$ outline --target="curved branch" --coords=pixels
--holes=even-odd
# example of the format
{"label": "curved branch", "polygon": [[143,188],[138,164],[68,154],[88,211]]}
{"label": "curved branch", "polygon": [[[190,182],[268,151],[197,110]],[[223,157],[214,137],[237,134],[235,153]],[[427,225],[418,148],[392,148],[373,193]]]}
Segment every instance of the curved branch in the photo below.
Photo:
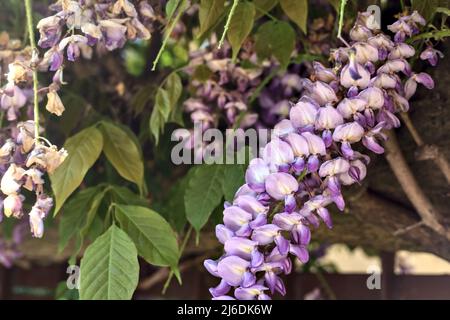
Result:
{"label": "curved branch", "polygon": [[389,131],[387,133],[388,139],[385,143],[386,154],[386,158],[393,172],[406,195],[422,219],[424,224],[438,233],[450,240],[450,233],[438,220],[439,215],[437,211],[418,184],[401,151],[395,132]]}

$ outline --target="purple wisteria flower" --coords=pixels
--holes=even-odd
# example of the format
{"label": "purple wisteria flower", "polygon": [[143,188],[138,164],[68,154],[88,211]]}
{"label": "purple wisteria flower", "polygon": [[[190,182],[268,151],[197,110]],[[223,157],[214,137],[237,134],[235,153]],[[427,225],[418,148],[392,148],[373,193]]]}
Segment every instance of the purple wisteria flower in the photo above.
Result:
{"label": "purple wisteria flower", "polygon": [[[303,81],[304,94],[289,112],[289,119],[284,120],[275,126],[275,136],[263,151],[262,158],[252,159],[245,175],[245,184],[237,192],[232,205],[227,204],[224,213],[223,224],[216,226],[216,236],[226,249],[224,255],[216,261],[206,259],[205,266],[212,275],[221,278],[219,285],[210,291],[214,299],[270,299],[269,294],[279,293],[283,295],[287,293],[281,276],[292,271],[291,257],[296,257],[300,263],[306,263],[309,258],[307,247],[311,239],[311,230],[318,227],[321,219],[330,229],[332,224],[329,208],[333,206],[342,211],[346,207],[341,187],[361,182],[366,176],[369,157],[362,150],[378,153],[385,152],[380,142],[386,138],[383,131],[400,125],[395,113],[408,111],[409,100],[416,90],[417,82],[430,89],[434,87],[434,82],[427,73],[413,73],[407,59],[415,55],[415,49],[404,42],[406,38],[419,33],[419,25],[425,25],[424,19],[415,11],[410,15],[404,16],[387,28],[395,33],[393,40],[379,29],[370,13],[360,13],[355,25],[350,33],[350,47],[339,48],[331,53],[335,65],[330,69],[318,63],[313,64],[314,74],[310,80]],[[435,52],[428,47],[422,57],[433,63]]]}

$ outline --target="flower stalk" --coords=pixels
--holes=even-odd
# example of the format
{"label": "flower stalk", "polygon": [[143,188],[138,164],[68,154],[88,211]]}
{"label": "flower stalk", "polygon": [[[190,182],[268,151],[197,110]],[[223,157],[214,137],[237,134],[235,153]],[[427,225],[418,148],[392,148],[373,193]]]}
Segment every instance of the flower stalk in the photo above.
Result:
{"label": "flower stalk", "polygon": [[[38,77],[36,65],[31,64],[33,78],[33,101],[34,109],[33,107],[34,125],[34,129],[35,143],[39,145],[39,112],[38,89]],[[31,0],[24,0],[25,4],[26,13],[27,25],[29,40],[32,51],[32,60],[37,57],[38,51],[37,51],[35,38],[33,25],[32,8]]]}

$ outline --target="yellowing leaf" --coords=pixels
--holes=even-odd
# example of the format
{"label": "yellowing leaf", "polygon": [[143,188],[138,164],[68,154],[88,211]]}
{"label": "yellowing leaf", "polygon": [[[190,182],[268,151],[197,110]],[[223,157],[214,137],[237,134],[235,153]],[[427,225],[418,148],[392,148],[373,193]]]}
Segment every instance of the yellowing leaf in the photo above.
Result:
{"label": "yellowing leaf", "polygon": [[107,158],[121,176],[126,179],[137,184],[141,188],[142,188],[144,173],[144,167],[140,148],[130,136],[128,132],[127,132],[119,126],[109,122],[101,122],[100,128],[103,135],[104,143],[103,150]]}
{"label": "yellowing leaf", "polygon": [[68,152],[68,156],[62,164],[50,176],[51,183],[56,202],[54,214],[56,215],[66,200],[81,183],[88,170],[95,162],[98,158],[103,147],[103,138],[101,132],[93,126],[81,131],[67,140],[64,147]]}
{"label": "yellowing leaf", "polygon": [[301,30],[305,33],[307,32],[308,5],[308,0],[280,0],[281,7],[287,16],[299,26]]}
{"label": "yellowing leaf", "polygon": [[227,33],[227,37],[231,45],[233,53],[232,56],[233,60],[236,58],[240,49],[242,44],[251,31],[253,26],[254,19],[255,13],[255,7],[253,3],[249,2],[240,2],[237,7],[231,19],[229,29]]}

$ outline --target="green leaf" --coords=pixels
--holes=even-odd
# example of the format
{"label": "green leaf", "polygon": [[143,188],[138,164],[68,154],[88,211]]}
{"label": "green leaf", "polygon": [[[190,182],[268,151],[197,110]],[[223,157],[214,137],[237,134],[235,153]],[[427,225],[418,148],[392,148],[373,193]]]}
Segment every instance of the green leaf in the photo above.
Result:
{"label": "green leaf", "polygon": [[291,20],[297,24],[302,31],[306,34],[307,32],[308,5],[308,0],[280,0],[281,6],[284,12]]}
{"label": "green leaf", "polygon": [[226,165],[224,168],[224,174],[222,186],[223,193],[226,201],[232,201],[236,192],[245,182],[244,175],[245,177],[245,171],[246,165],[234,164],[232,165]]}
{"label": "green leaf", "polygon": [[278,3],[280,1],[276,0],[253,0],[253,2],[255,6],[256,11],[255,15],[255,19],[257,19],[264,15],[265,13],[269,13]]}
{"label": "green leaf", "polygon": [[171,0],[167,1],[165,9],[166,15],[167,22],[171,20],[180,1],[181,0]]}
{"label": "green leaf", "polygon": [[204,33],[208,31],[216,25],[222,16],[225,11],[225,0],[213,0],[215,1],[207,0],[200,0],[199,16],[200,30],[198,37],[201,37]]}
{"label": "green leaf", "polygon": [[257,32],[256,36],[255,49],[259,58],[264,59],[268,58],[272,55],[279,61],[283,68],[286,68],[289,63],[291,55],[294,49],[295,43],[295,33],[289,23],[282,21],[269,21],[260,26]]}
{"label": "green leaf", "polygon": [[91,209],[92,201],[101,190],[102,186],[95,186],[82,190],[70,198],[70,199],[65,206],[59,225],[59,251],[61,252],[67,245],[71,238],[77,235],[80,236],[79,232],[86,222],[86,213]]}
{"label": "green leaf", "polygon": [[135,183],[142,189],[144,174],[144,169],[143,160],[141,154],[140,146],[135,143],[135,139],[132,139],[129,135],[129,133],[113,123],[102,121],[100,126],[103,136],[104,143],[103,150],[106,156],[109,161],[123,178]]}
{"label": "green leaf", "polygon": [[98,158],[103,147],[103,138],[101,132],[96,128],[92,126],[85,129],[66,140],[64,147],[68,152],[68,156],[65,160],[50,177],[53,192],[55,196],[56,203],[54,215],[56,215],[66,200],[81,183],[88,170],[95,162]]}
{"label": "green leaf", "polygon": [[227,37],[231,45],[233,54],[232,55],[232,59],[235,60],[237,56],[242,44],[251,31],[253,26],[255,13],[255,7],[253,3],[249,2],[240,2],[237,7],[231,19],[229,28],[227,33]]}
{"label": "green leaf", "polygon": [[186,215],[188,220],[197,232],[205,225],[216,206],[220,204],[223,194],[222,188],[223,170],[223,165],[219,165],[203,165],[196,168],[188,184],[185,194],[185,201]]}
{"label": "green leaf", "polygon": [[112,196],[113,198],[113,202],[120,204],[135,205],[140,206],[144,206],[148,205],[147,201],[143,198],[133,192],[129,189],[125,187],[119,186],[117,186],[113,185],[115,186],[110,186],[109,192]]}
{"label": "green leaf", "polygon": [[159,204],[160,212],[166,219],[174,228],[177,232],[181,232],[184,228],[186,224],[186,213],[184,196],[189,182],[196,168],[197,167],[193,167],[184,177],[176,182],[172,187],[163,201]]}
{"label": "green leaf", "polygon": [[86,219],[83,227],[80,231],[82,242],[86,236],[97,214],[100,205],[107,190],[109,189],[105,188],[105,189],[99,192],[92,198],[90,206],[88,210],[85,214],[86,215]]}
{"label": "green leaf", "polygon": [[176,106],[181,95],[182,91],[182,85],[181,80],[179,76],[175,71],[166,78],[161,86],[157,90],[155,99],[155,103],[150,119],[150,130],[153,135],[155,139],[156,144],[158,144],[159,140],[160,133],[164,130],[165,125],[174,109],[176,111]]}
{"label": "green leaf", "polygon": [[179,255],[178,245],[175,234],[166,220],[156,212],[148,208],[144,207],[128,205],[115,205],[115,215],[121,226],[133,240],[139,253],[145,260],[151,264],[161,266],[170,266],[175,269],[178,263]]}
{"label": "green leaf", "polygon": [[133,293],[137,286],[139,275],[139,267],[136,248],[134,244],[127,234],[116,226],[112,225],[107,231],[88,247],[81,261],[80,270],[80,300],[128,300],[132,298]]}

